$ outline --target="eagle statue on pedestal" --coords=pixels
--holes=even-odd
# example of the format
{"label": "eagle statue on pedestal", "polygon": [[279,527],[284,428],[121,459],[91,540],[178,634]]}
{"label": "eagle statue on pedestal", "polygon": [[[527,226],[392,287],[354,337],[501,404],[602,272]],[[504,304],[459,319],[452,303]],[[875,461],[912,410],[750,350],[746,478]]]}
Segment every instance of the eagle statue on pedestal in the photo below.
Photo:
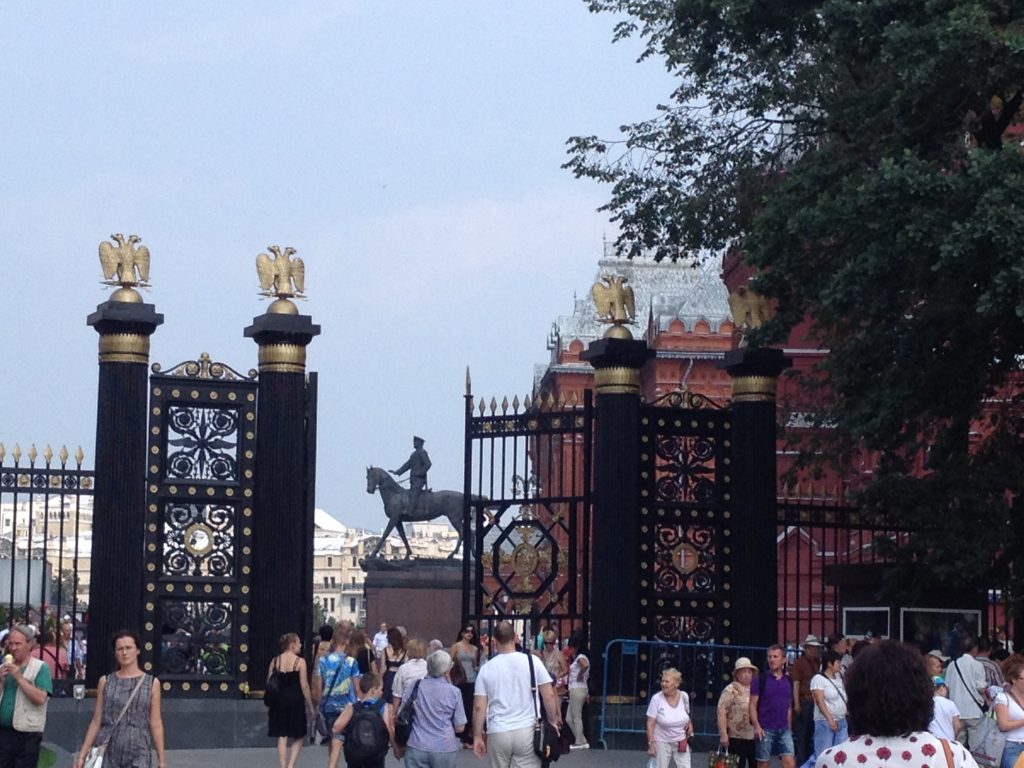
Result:
{"label": "eagle statue on pedestal", "polygon": [[150,261],[150,250],[145,246],[134,247],[142,240],[138,235],[131,235],[126,238],[123,234],[111,234],[112,243],[105,241],[99,245],[99,255],[105,283],[125,287],[149,285]]}
{"label": "eagle statue on pedestal", "polygon": [[288,299],[292,297],[303,298],[305,270],[302,258],[290,258],[297,252],[295,248],[272,245],[266,248],[273,256],[261,252],[256,258],[256,264],[262,295]]}

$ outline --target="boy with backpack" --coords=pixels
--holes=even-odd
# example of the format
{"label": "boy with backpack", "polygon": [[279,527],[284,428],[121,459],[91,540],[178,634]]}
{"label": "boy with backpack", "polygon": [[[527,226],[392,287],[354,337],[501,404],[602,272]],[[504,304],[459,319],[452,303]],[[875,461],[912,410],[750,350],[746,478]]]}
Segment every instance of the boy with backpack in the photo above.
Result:
{"label": "boy with backpack", "polygon": [[372,671],[359,678],[356,688],[358,701],[348,704],[338,717],[332,728],[333,734],[344,734],[343,750],[347,768],[384,768],[384,762],[391,743],[391,727],[384,715],[386,703],[383,697],[383,685],[381,677]]}

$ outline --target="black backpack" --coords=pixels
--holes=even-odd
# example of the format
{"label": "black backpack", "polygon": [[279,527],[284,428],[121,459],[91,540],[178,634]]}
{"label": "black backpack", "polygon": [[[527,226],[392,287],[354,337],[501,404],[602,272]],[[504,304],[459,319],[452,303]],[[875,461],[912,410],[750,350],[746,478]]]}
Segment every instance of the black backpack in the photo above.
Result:
{"label": "black backpack", "polygon": [[383,719],[382,712],[385,702],[382,698],[374,702],[354,702],[352,717],[345,730],[344,753],[346,763],[358,763],[375,760],[384,757],[390,747],[388,733]]}

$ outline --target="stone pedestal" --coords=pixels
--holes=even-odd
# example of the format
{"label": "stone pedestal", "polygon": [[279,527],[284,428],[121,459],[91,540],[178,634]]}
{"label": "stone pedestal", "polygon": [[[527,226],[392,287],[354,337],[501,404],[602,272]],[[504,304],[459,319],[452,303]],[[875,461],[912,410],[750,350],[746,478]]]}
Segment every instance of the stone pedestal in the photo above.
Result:
{"label": "stone pedestal", "polygon": [[383,570],[368,569],[365,586],[367,632],[371,636],[383,621],[390,627],[400,625],[406,628],[408,635],[428,642],[433,639],[441,639],[446,649],[455,641],[462,621],[461,605],[462,589],[462,563],[457,560],[415,560],[407,567],[400,561],[394,563],[394,569]]}

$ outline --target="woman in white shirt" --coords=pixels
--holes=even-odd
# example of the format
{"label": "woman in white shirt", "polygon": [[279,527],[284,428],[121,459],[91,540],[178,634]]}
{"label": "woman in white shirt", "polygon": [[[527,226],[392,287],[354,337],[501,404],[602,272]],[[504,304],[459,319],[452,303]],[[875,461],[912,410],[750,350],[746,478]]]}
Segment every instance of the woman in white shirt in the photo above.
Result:
{"label": "woman in white shirt", "polygon": [[1015,654],[1006,659],[1003,666],[1004,676],[1008,687],[996,696],[994,708],[998,727],[1007,737],[1001,761],[1000,768],[1013,768],[1018,757],[1024,750],[1024,655]]}
{"label": "woman in white shirt", "polygon": [[568,685],[569,701],[567,722],[575,737],[575,743],[571,745],[570,749],[588,749],[589,745],[584,732],[584,725],[582,711],[589,695],[589,684],[590,664],[585,647],[579,647],[569,668],[568,675]]}
{"label": "woman in white shirt", "polygon": [[814,728],[813,737],[814,752],[805,765],[813,766],[816,756],[833,746],[847,740],[848,736],[847,719],[847,700],[841,672],[842,656],[833,650],[826,650],[822,656],[822,673],[814,675],[810,683],[810,688],[815,706],[813,713]]}
{"label": "woman in white shirt", "polygon": [[662,672],[660,680],[661,691],[652,697],[646,713],[648,749],[647,754],[655,758],[657,768],[668,768],[674,759],[676,768],[690,768],[690,755],[688,747],[688,739],[693,733],[693,727],[689,715],[689,703],[687,694],[680,690],[681,674],[676,668],[667,668]]}

